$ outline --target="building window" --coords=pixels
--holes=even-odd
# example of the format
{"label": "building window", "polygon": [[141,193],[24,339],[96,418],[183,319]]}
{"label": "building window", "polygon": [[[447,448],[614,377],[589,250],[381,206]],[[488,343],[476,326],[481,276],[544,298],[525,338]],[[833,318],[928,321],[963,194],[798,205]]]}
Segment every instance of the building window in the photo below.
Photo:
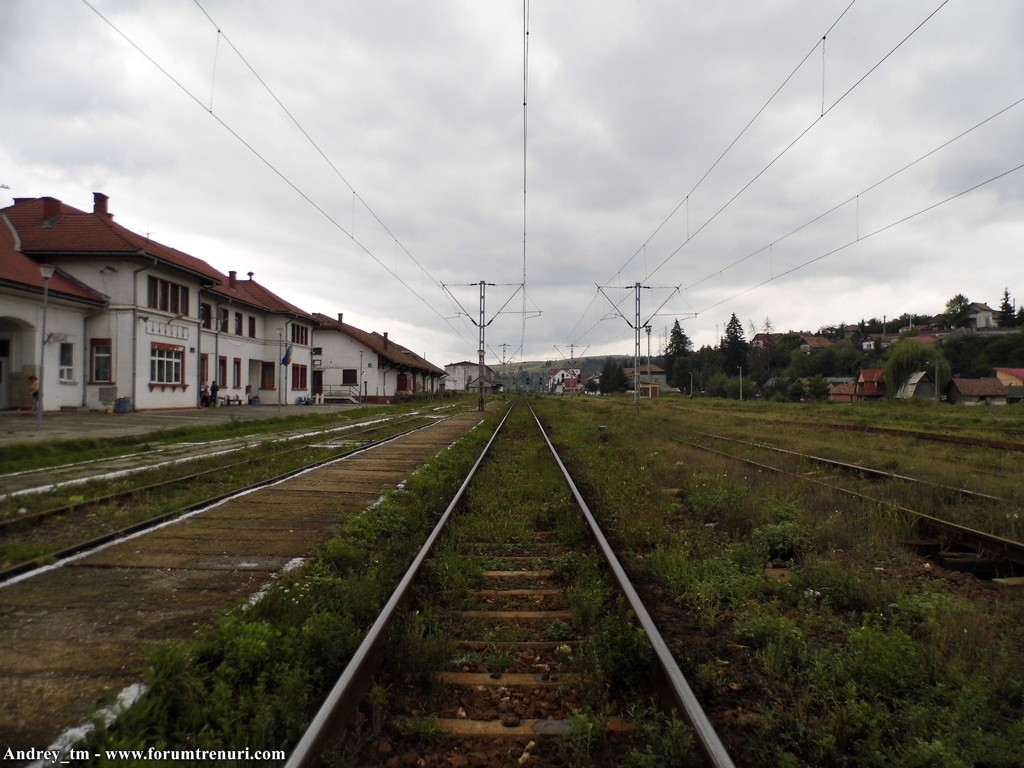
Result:
{"label": "building window", "polygon": [[204,353],[200,355],[200,359],[199,363],[200,367],[200,381],[205,385],[209,380],[209,355]]}
{"label": "building window", "polygon": [[184,347],[172,345],[154,343],[151,347],[151,374],[150,379],[152,383],[180,385],[184,383]]}
{"label": "building window", "polygon": [[226,332],[228,328],[228,320],[229,314],[227,309],[223,308],[218,308],[218,331]]}
{"label": "building window", "polygon": [[232,384],[233,388],[238,389],[241,387],[241,359],[234,357],[232,365]]}
{"label": "building window", "polygon": [[248,316],[248,335],[251,339],[256,337],[256,318],[253,316]]}
{"label": "building window", "polygon": [[342,385],[351,386],[356,386],[358,383],[358,373],[357,369],[342,369]]}
{"label": "building window", "polygon": [[202,303],[200,306],[200,315],[202,327],[206,329],[212,329],[212,306],[207,303]]}
{"label": "building window", "polygon": [[275,389],[275,374],[276,364],[273,362],[263,362],[261,366],[260,389]]}
{"label": "building window", "polygon": [[237,311],[234,315],[234,334],[241,336],[243,333],[243,315]]}
{"label": "building window", "polygon": [[189,314],[189,289],[185,286],[155,277],[151,276],[148,279],[148,307],[176,314],[185,315]]}
{"label": "building window", "polygon": [[307,387],[307,365],[292,364],[291,368],[292,378],[291,385],[292,389],[301,390],[305,390]]}
{"label": "building window", "polygon": [[221,356],[218,360],[218,375],[217,382],[221,388],[225,387],[227,383],[227,357]]}
{"label": "building window", "polygon": [[74,381],[74,345],[71,343],[61,343],[59,349],[59,382],[70,383]]}
{"label": "building window", "polygon": [[293,324],[291,327],[291,339],[292,343],[303,345],[309,345],[309,328],[298,324]]}
{"label": "building window", "polygon": [[91,339],[90,344],[90,381],[94,383],[113,383],[112,370],[112,348],[111,339]]}

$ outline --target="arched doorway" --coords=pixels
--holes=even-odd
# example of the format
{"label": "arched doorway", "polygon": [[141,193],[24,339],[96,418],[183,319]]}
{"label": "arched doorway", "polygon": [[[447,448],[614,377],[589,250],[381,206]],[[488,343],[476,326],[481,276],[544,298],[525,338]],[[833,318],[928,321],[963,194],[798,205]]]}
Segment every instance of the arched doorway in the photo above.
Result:
{"label": "arched doorway", "polygon": [[8,317],[0,317],[0,410],[5,410],[28,406],[28,376],[37,374],[37,363],[38,351],[35,347],[36,336],[34,327],[18,318]]}

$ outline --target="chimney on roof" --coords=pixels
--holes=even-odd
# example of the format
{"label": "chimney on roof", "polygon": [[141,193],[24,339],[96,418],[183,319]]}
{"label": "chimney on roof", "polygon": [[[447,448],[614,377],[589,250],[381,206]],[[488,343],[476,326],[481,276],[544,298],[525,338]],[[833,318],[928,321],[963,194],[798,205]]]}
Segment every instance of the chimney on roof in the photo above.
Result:
{"label": "chimney on roof", "polygon": [[111,215],[108,211],[108,204],[109,196],[99,192],[93,192],[94,200],[93,214],[111,217]]}
{"label": "chimney on roof", "polygon": [[60,216],[61,201],[52,197],[42,197],[43,208],[42,217],[44,225],[49,225]]}
{"label": "chimney on roof", "polygon": [[228,274],[229,276],[229,288],[237,288],[237,272],[234,270],[230,270]]}
{"label": "chimney on roof", "polygon": [[249,281],[253,281],[252,280],[254,276],[254,272],[250,271],[247,273]]}
{"label": "chimney on roof", "polygon": [[383,332],[384,348],[387,349],[389,345],[388,332]]}
{"label": "chimney on roof", "polygon": [[343,313],[339,312],[337,315],[338,322],[339,324],[343,324]]}

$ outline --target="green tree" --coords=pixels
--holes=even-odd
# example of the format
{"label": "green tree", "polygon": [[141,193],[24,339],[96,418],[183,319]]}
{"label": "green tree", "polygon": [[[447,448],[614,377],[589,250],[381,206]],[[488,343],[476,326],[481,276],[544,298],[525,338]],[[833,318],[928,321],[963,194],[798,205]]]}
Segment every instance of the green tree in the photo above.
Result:
{"label": "green tree", "polygon": [[609,358],[602,369],[601,379],[599,387],[599,391],[603,394],[608,394],[626,391],[628,387],[623,367],[613,360]]}
{"label": "green tree", "polygon": [[996,321],[999,327],[1004,328],[1008,328],[1015,327],[1017,324],[1012,301],[1008,289],[1004,287],[1004,291],[999,309],[996,315]]}
{"label": "green tree", "polygon": [[677,318],[673,324],[664,356],[664,365],[670,385],[681,388],[688,384],[688,369],[685,382],[676,378],[675,374],[677,361],[692,354],[692,342],[682,329]]}
{"label": "green tree", "polygon": [[734,312],[726,326],[721,346],[723,367],[726,374],[731,377],[739,374],[739,368],[746,367],[749,344],[745,338],[742,325]]}
{"label": "green tree", "polygon": [[970,306],[971,302],[967,297],[962,294],[957,294],[947,301],[943,316],[946,323],[952,327],[966,327],[969,321]]}
{"label": "green tree", "polygon": [[884,367],[886,384],[889,397],[895,397],[914,372],[927,371],[933,376],[938,362],[939,380],[935,385],[941,390],[951,377],[949,364],[936,344],[924,344],[906,340],[901,340],[888,349],[888,358]]}
{"label": "green tree", "polygon": [[824,401],[828,399],[829,393],[829,385],[823,376],[819,375],[813,377],[809,380],[806,392],[807,397],[816,401]]}

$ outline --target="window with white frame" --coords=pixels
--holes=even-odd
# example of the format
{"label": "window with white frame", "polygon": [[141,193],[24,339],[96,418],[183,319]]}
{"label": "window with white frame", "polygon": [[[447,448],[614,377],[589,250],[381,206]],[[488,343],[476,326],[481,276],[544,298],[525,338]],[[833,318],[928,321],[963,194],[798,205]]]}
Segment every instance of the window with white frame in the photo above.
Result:
{"label": "window with white frame", "polygon": [[113,382],[112,367],[112,343],[110,338],[98,338],[90,340],[90,381],[94,383],[108,383]]}
{"label": "window with white frame", "polygon": [[180,346],[154,343],[151,347],[151,383],[180,385],[184,383],[184,347]]}
{"label": "window with white frame", "polygon": [[59,349],[59,381],[66,383],[74,383],[74,343],[61,343]]}

